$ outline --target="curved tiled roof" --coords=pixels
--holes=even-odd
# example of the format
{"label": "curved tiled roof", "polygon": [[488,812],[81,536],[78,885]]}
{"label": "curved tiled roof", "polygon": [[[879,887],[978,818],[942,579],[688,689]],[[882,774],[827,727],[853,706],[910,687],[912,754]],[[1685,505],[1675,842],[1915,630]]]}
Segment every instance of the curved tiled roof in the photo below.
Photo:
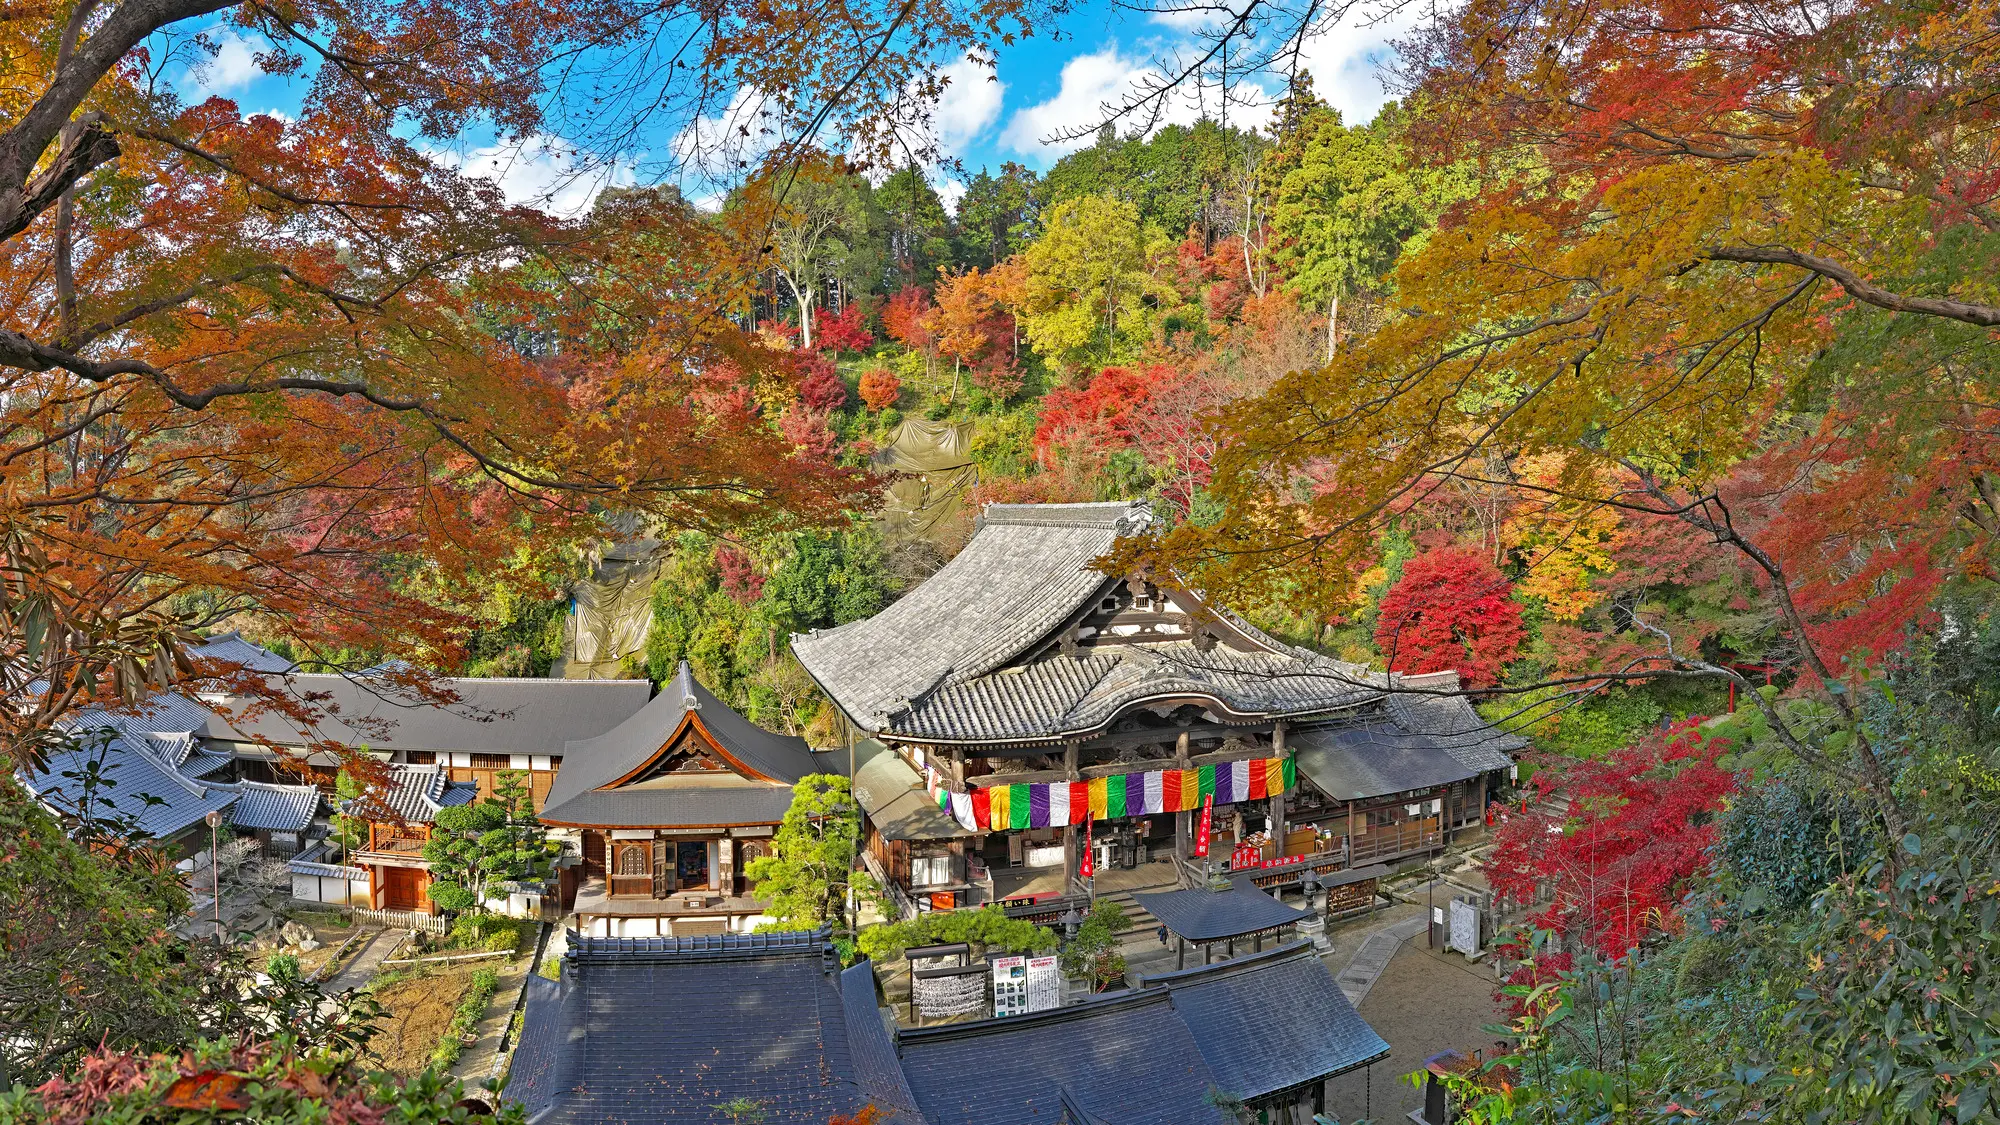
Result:
{"label": "curved tiled roof", "polygon": [[1359,667],[1320,656],[1291,651],[1246,653],[1218,645],[1204,653],[1189,641],[1090,650],[1076,658],[1054,654],[1031,663],[940,688],[894,719],[892,733],[920,739],[986,741],[1073,736],[1101,729],[1129,706],[1151,699],[1195,699],[1209,703],[1220,719],[1244,722],[1329,713],[1380,698],[1382,678]]}
{"label": "curved tiled roof", "polygon": [[303,831],[314,819],[322,800],[321,792],[312,785],[282,785],[253,782],[242,782],[235,786],[239,797],[228,813],[230,823],[240,828],[295,832]]}
{"label": "curved tiled roof", "polygon": [[854,721],[874,733],[891,729],[890,716],[943,683],[957,683],[992,671],[1012,660],[1087,603],[1108,579],[1089,564],[1109,551],[1118,538],[1142,530],[1150,518],[1144,504],[1116,503],[1041,505],[988,505],[972,542],[941,569],[874,617],[793,638],[793,652]]}
{"label": "curved tiled roof", "polygon": [[1313,917],[1312,912],[1288,906],[1244,881],[1231,881],[1225,889],[1198,888],[1133,895],[1141,907],[1155,915],[1174,935],[1198,943],[1218,941],[1297,924]]}
{"label": "curved tiled roof", "polygon": [[361,816],[394,817],[410,823],[426,823],[432,821],[440,808],[468,804],[477,799],[478,791],[475,782],[453,783],[444,768],[436,765],[410,765],[397,764],[387,766],[387,783],[350,802],[352,813]]}
{"label": "curved tiled roof", "polygon": [[[615,728],[597,737],[569,742],[563,749],[563,763],[544,803],[543,818],[553,824],[647,826],[776,823],[789,805],[790,786],[819,768],[805,740],[768,731],[751,723],[705,689],[683,660],[677,672],[652,701]],[[668,786],[603,788],[642,769],[692,717],[724,753],[770,781],[744,778],[742,785],[707,785],[680,791]]]}

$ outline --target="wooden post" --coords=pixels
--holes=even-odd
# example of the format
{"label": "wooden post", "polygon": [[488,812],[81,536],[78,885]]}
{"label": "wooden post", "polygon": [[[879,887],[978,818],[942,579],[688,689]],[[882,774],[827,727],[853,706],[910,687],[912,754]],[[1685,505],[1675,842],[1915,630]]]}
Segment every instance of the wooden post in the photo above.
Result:
{"label": "wooden post", "polygon": [[[1064,882],[1064,894],[1069,895],[1079,894],[1078,861],[1078,833],[1073,817],[1063,825],[1063,848],[1065,869]],[[1067,780],[1073,782],[1079,779],[1078,765],[1079,745],[1071,741],[1064,746],[1064,770]]]}
{"label": "wooden post", "polygon": [[[1187,866],[1192,854],[1191,841],[1193,814],[1187,811],[1176,811],[1175,816],[1175,850],[1177,873],[1177,881],[1188,886]],[[1188,769],[1190,752],[1190,733],[1184,729],[1177,737],[1174,760],[1176,769]]]}
{"label": "wooden post", "polygon": [[[1275,858],[1283,858],[1286,853],[1285,837],[1287,828],[1285,816],[1286,808],[1286,798],[1282,789],[1277,793],[1272,795],[1270,801],[1270,825],[1276,853]],[[1274,724],[1272,737],[1273,755],[1282,758],[1285,751],[1285,723],[1281,719]]]}

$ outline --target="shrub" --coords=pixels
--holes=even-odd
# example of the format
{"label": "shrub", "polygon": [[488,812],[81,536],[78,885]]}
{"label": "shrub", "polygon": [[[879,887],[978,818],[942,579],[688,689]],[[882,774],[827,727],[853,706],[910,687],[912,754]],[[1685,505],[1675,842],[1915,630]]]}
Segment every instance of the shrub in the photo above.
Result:
{"label": "shrub", "polygon": [[922,914],[911,920],[874,927],[863,931],[859,937],[860,950],[874,960],[895,960],[912,946],[964,942],[1012,953],[1047,951],[1057,945],[1056,935],[1048,928],[1008,917],[998,906],[987,906],[977,910],[940,911]]}
{"label": "shrub", "polygon": [[497,990],[497,971],[486,967],[472,973],[469,987],[431,1058],[432,1068],[441,1071],[447,1069],[456,1063],[463,1049],[461,1036],[473,1032],[484,1017],[486,1009]]}
{"label": "shrub", "polygon": [[901,397],[901,382],[895,373],[883,367],[874,367],[863,371],[859,377],[858,390],[864,404],[869,411],[879,411],[895,405]]}

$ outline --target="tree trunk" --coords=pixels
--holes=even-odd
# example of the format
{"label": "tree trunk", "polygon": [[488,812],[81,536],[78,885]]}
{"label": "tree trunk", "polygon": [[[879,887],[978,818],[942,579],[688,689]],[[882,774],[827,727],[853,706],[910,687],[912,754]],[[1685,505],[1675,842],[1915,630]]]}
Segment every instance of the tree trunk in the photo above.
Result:
{"label": "tree trunk", "polygon": [[1326,360],[1330,364],[1334,358],[1337,347],[1337,319],[1340,300],[1337,286],[1330,302],[1327,341],[1327,353]]}

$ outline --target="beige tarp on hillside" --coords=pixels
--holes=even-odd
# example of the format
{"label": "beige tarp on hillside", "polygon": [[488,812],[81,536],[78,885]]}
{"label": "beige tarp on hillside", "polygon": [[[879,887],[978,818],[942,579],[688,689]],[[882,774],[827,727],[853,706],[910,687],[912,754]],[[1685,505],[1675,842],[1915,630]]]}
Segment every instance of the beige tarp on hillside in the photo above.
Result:
{"label": "beige tarp on hillside", "polygon": [[644,649],[651,621],[651,590],[667,555],[659,541],[649,538],[609,546],[589,576],[571,586],[571,612],[565,624],[564,656],[556,661],[551,675],[567,679],[620,679],[624,662]]}
{"label": "beige tarp on hillside", "polygon": [[894,432],[891,442],[873,455],[871,465],[878,474],[903,474],[887,489],[881,519],[886,536],[927,537],[961,510],[965,492],[979,480],[970,452],[972,423],[954,423],[917,418],[905,420]]}

